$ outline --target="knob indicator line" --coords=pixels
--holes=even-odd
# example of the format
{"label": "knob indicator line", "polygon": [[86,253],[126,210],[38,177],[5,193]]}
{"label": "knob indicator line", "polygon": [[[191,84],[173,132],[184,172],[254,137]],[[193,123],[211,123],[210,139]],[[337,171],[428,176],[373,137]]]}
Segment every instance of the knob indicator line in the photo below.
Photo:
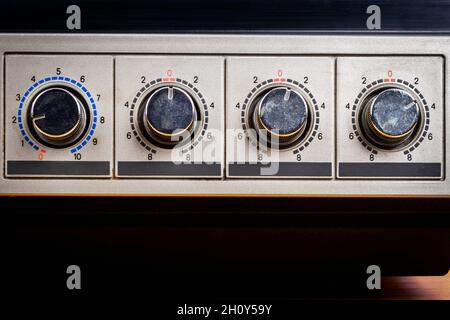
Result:
{"label": "knob indicator line", "polygon": [[[81,83],[68,77],[60,76],[49,76],[37,81],[24,92],[20,101],[17,114],[19,131],[27,144],[31,146],[34,150],[38,151],[43,149],[40,143],[36,142],[28,133],[29,130],[23,117],[27,114],[26,110],[30,97],[34,97],[37,90],[43,86],[47,88],[54,86],[54,87],[63,86],[61,87],[73,88],[73,90],[83,96],[91,111],[92,115],[92,119],[89,127],[86,132],[86,135],[74,146],[68,150],[71,154],[77,152],[81,149],[91,140],[93,135],[94,135],[97,124],[97,107],[92,95],[86,87]],[[40,115],[31,119],[34,122],[40,120],[45,119],[45,113],[43,119]]]}
{"label": "knob indicator line", "polygon": [[388,79],[389,84],[385,84],[387,79],[382,79],[376,80],[364,87],[356,98],[352,108],[352,126],[354,135],[364,147],[374,154],[376,154],[380,151],[396,151],[400,150],[406,155],[416,149],[423,141],[427,133],[429,126],[429,107],[422,93],[413,85],[406,80],[398,79]]}
{"label": "knob indicator line", "polygon": [[[130,121],[131,131],[140,145],[150,152],[156,154],[159,148],[172,148],[175,146],[180,147],[180,152],[184,154],[196,147],[206,133],[208,126],[208,107],[205,99],[198,89],[185,80],[177,78],[158,78],[150,81],[138,91],[131,104],[129,117]],[[189,132],[191,135],[191,141],[185,139],[185,143],[179,143]],[[182,108],[177,107],[181,102]]]}
{"label": "knob indicator line", "polygon": [[246,97],[241,106],[241,123],[242,127],[247,134],[249,142],[262,152],[266,153],[270,150],[265,146],[260,145],[258,138],[250,129],[256,128],[260,138],[267,142],[269,149],[272,145],[269,140],[271,136],[278,138],[277,149],[292,149],[291,151],[296,154],[303,150],[311,144],[318,132],[320,115],[319,109],[317,101],[307,87],[295,80],[287,78],[275,78],[262,81],[255,86]]}

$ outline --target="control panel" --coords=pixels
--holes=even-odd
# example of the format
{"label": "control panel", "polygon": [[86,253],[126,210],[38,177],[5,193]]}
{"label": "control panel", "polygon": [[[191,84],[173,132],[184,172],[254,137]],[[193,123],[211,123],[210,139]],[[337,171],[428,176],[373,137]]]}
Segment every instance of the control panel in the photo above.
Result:
{"label": "control panel", "polygon": [[5,55],[5,178],[24,177],[112,177],[114,140],[113,135],[113,60],[112,56],[70,55],[13,55]]}
{"label": "control panel", "polygon": [[444,144],[443,63],[443,57],[347,57],[337,59],[337,96],[339,108],[337,114],[337,177],[344,179],[442,179],[444,175]]}
{"label": "control panel", "polygon": [[334,75],[335,59],[331,57],[261,57],[232,57],[227,60],[227,134],[227,178],[268,178],[272,179],[287,178],[331,178],[334,174]]}
{"label": "control panel", "polygon": [[446,60],[450,50],[450,40],[445,37],[416,37],[410,42],[407,37],[323,36],[297,36],[115,35],[82,35],[66,38],[56,35],[0,35],[1,72],[3,79],[0,88],[3,175],[0,179],[0,193],[4,195],[220,195],[365,196],[450,196],[450,184],[446,178],[448,141],[446,102],[448,98]]}
{"label": "control panel", "polygon": [[223,171],[223,140],[222,136],[224,120],[223,96],[224,92],[224,59],[220,57],[180,57],[148,56],[142,57],[122,56],[116,58],[116,99],[115,103],[116,125],[115,135],[116,139],[115,176],[120,177],[209,177],[221,178]]}

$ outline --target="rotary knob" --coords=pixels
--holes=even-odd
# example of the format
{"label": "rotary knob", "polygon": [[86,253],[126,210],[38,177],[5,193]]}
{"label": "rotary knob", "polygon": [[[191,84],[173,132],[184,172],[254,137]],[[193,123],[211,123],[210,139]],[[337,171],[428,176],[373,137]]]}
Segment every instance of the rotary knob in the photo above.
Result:
{"label": "rotary knob", "polygon": [[85,130],[88,115],[85,105],[74,91],[61,87],[52,87],[39,92],[32,101],[27,115],[30,131],[37,140],[48,147],[59,148],[67,147],[76,143],[82,136]]}
{"label": "rotary knob", "polygon": [[381,148],[388,149],[393,149],[401,147],[410,142],[413,138],[421,118],[421,110],[417,101],[409,92],[399,88],[389,88],[377,92],[373,95],[367,98],[362,108],[360,119],[361,126],[365,135],[371,143]]}
{"label": "rotary knob", "polygon": [[264,139],[273,147],[274,144],[283,147],[288,146],[297,141],[305,131],[308,123],[309,112],[307,103],[301,94],[297,91],[288,87],[280,86],[272,89],[262,94],[259,100],[257,100],[253,111],[252,120],[254,126],[257,130],[260,137]]}
{"label": "rotary knob", "polygon": [[165,86],[153,91],[145,101],[142,106],[143,111],[141,115],[141,121],[145,130],[151,141],[163,146],[174,146],[193,134],[195,125],[198,115],[196,104],[189,94],[183,89],[173,86]]}

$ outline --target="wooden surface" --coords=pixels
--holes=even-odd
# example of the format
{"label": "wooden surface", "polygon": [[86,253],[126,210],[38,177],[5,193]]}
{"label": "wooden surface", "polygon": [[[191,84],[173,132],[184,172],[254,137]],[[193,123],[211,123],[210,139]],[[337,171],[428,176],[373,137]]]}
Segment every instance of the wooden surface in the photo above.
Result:
{"label": "wooden surface", "polygon": [[390,277],[382,277],[382,288],[383,292],[382,299],[400,299],[423,300],[450,300],[450,272],[443,276],[426,276]]}

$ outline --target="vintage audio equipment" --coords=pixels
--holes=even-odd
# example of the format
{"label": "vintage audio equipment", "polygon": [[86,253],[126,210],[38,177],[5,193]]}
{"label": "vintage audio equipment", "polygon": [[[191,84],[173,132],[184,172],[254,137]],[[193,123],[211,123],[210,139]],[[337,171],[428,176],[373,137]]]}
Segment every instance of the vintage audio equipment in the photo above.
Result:
{"label": "vintage audio equipment", "polygon": [[446,111],[448,73],[446,60],[449,56],[450,38],[443,36],[416,36],[412,42],[409,36],[320,35],[109,35],[1,34],[0,51],[3,61],[0,70],[4,80],[1,84],[1,144],[3,173],[0,180],[0,193],[6,195],[31,194],[64,195],[107,194],[136,195],[329,195],[450,196],[450,184],[446,176],[448,169],[449,132],[445,125],[449,115]]}
{"label": "vintage audio equipment", "polygon": [[[382,296],[378,290],[366,290],[368,266],[379,265],[383,276],[391,274],[442,275],[449,271],[450,123],[449,107],[450,1],[294,0],[168,0],[162,1],[122,0],[30,1],[5,1],[0,6],[0,196],[2,212],[2,272],[8,297],[45,297],[44,291],[70,299],[71,307],[77,292],[66,290],[67,267],[74,264],[82,269],[81,297],[133,295],[143,289],[145,303],[164,308],[164,300],[194,301],[198,296],[219,301],[223,298],[291,298],[324,296],[355,297]],[[338,293],[328,291],[330,284]],[[348,294],[355,286],[357,294]]]}

